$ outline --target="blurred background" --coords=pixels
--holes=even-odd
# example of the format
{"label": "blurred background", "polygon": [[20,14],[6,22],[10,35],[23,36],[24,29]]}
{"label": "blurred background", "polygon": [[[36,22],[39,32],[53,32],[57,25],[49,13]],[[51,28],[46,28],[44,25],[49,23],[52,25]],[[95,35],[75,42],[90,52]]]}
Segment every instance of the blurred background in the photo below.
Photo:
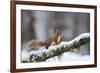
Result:
{"label": "blurred background", "polygon": [[[26,49],[27,51],[27,48],[25,48],[25,44],[29,41],[33,39],[41,40],[45,40],[49,37],[54,35],[55,31],[58,30],[63,34],[62,41],[70,41],[72,40],[80,34],[85,33],[89,33],[90,31],[90,15],[89,13],[85,13],[69,12],[62,12],[46,11],[26,10],[21,10],[21,45],[22,51],[24,48],[24,50]],[[80,48],[80,52],[82,55],[86,55],[87,53],[89,56],[90,52],[89,43],[85,45],[82,45]]]}

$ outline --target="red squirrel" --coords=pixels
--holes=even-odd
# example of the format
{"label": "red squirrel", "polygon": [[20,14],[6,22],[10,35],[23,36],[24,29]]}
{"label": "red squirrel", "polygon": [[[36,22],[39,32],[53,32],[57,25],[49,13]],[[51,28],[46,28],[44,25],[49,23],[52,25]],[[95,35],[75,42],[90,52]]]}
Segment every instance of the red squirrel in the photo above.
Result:
{"label": "red squirrel", "polygon": [[27,43],[28,48],[38,48],[43,46],[47,47],[45,48],[48,49],[48,47],[52,44],[50,43],[55,42],[56,46],[58,44],[60,44],[62,35],[61,32],[57,31],[56,32],[53,37],[49,37],[46,41],[32,40]]}

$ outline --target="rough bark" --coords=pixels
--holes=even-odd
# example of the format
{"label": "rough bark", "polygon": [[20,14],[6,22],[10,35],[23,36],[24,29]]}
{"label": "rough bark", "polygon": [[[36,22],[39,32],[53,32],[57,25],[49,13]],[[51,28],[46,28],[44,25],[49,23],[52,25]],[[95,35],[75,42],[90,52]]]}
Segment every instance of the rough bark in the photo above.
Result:
{"label": "rough bark", "polygon": [[81,34],[72,40],[68,42],[61,43],[58,45],[52,45],[46,50],[39,52],[33,53],[30,57],[30,62],[40,62],[45,61],[50,58],[61,55],[62,54],[65,52],[67,52],[71,50],[72,49],[74,49],[80,47],[80,46],[85,44],[89,42],[90,40],[90,33],[85,33]]}

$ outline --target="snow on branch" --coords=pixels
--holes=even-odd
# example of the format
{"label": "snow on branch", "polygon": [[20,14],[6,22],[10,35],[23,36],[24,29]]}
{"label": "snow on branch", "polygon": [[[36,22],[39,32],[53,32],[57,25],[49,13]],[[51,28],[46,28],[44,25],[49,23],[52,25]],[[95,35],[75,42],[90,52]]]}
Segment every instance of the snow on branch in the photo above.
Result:
{"label": "snow on branch", "polygon": [[36,52],[31,54],[33,55],[30,56],[30,62],[40,62],[45,61],[50,58],[61,55],[62,54],[65,52],[71,51],[69,50],[71,49],[75,48],[74,49],[81,46],[82,45],[83,45],[89,42],[90,40],[90,33],[84,33],[82,34],[81,34],[72,40],[68,42],[62,42],[58,45],[51,45],[47,50],[39,51]]}

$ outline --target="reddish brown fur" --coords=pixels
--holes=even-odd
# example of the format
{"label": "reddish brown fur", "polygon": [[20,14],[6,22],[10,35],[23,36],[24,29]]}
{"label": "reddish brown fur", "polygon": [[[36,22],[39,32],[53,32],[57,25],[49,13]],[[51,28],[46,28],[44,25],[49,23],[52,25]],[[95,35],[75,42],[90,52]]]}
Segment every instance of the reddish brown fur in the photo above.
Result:
{"label": "reddish brown fur", "polygon": [[53,42],[57,43],[55,44],[60,44],[62,35],[61,36],[61,32],[57,31],[53,37],[49,37],[46,41],[42,42],[44,41],[33,40],[29,41],[27,45],[29,48],[38,48],[44,46],[45,46],[47,50],[48,48],[51,44]]}
{"label": "reddish brown fur", "polygon": [[45,42],[36,40],[32,40],[27,43],[28,48],[38,48],[45,45]]}
{"label": "reddish brown fur", "polygon": [[45,42],[46,49],[48,49],[48,48],[53,41],[53,37],[49,37]]}
{"label": "reddish brown fur", "polygon": [[62,38],[61,32],[57,31],[54,36],[54,41],[57,45],[58,44],[61,42],[61,36]]}

